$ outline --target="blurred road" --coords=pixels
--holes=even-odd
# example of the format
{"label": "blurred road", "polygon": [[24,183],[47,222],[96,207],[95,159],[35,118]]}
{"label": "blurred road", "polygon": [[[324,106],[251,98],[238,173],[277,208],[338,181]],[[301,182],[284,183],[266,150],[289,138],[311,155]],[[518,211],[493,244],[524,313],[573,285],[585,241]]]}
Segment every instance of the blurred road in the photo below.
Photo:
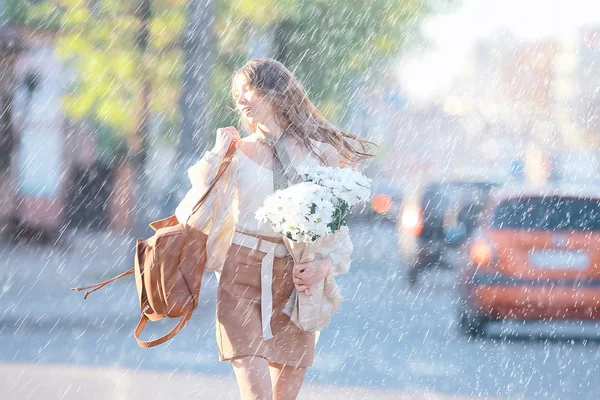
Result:
{"label": "blurred road", "polygon": [[[476,340],[461,337],[456,328],[455,310],[456,298],[452,272],[432,273],[425,277],[425,283],[413,291],[407,289],[396,248],[395,228],[389,223],[374,224],[367,221],[354,221],[350,226],[355,249],[351,273],[338,279],[346,299],[341,310],[320,337],[316,362],[307,375],[304,398],[420,398],[437,399],[482,397],[486,398],[545,399],[597,399],[600,392],[600,328],[596,323],[558,325],[505,323],[493,326],[489,336]],[[237,398],[230,365],[218,362],[214,334],[215,280],[209,275],[204,283],[201,305],[189,325],[172,342],[154,349],[139,349],[131,334],[136,322],[136,295],[132,280],[108,286],[83,302],[81,293],[68,293],[68,287],[97,282],[130,267],[133,241],[114,234],[98,234],[93,237],[72,236],[65,241],[72,244],[64,249],[2,245],[0,261],[0,301],[4,308],[0,316],[0,380],[3,390],[9,387],[10,399],[45,398],[68,399],[98,393],[93,376],[122,391],[104,398],[142,398],[136,384],[144,379],[167,382],[178,391],[201,398],[209,397],[205,390],[218,389],[223,398]],[[62,393],[54,397],[34,395],[43,391]]]}

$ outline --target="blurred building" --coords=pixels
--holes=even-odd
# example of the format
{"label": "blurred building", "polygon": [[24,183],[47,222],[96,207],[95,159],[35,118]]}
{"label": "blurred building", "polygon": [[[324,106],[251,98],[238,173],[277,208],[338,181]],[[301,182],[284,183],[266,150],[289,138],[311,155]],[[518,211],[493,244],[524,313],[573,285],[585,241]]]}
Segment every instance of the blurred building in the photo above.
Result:
{"label": "blurred building", "polygon": [[[581,40],[588,48],[582,51],[579,40],[575,43],[568,38],[549,38],[527,41],[520,40],[505,32],[478,42],[467,71],[454,85],[451,91],[442,101],[444,110],[451,114],[460,115],[465,130],[459,140],[464,148],[471,148],[470,152],[464,152],[465,168],[477,168],[485,165],[489,168],[504,170],[509,177],[515,163],[521,164],[523,173],[522,178],[531,183],[542,184],[559,176],[563,179],[589,179],[598,173],[597,162],[588,162],[598,158],[597,135],[592,133],[597,128],[599,64],[595,30],[586,29]],[[586,161],[587,172],[569,176],[559,171],[566,159]]]}
{"label": "blurred building", "polygon": [[578,56],[578,71],[577,75],[579,100],[576,105],[579,126],[589,134],[594,142],[598,145],[600,136],[600,25],[583,28],[581,34],[579,44],[577,51]]}
{"label": "blurred building", "polygon": [[61,90],[67,77],[61,63],[53,55],[54,33],[45,31],[31,31],[23,27],[19,27],[19,33],[27,45],[17,58],[12,71],[15,84],[13,95],[13,123],[18,139],[18,146],[14,149],[11,178],[16,200],[12,210],[11,220],[15,229],[17,225],[37,228],[49,231],[59,229],[65,218],[65,203],[69,177],[73,161],[70,156],[73,149],[68,148],[71,139],[78,138],[77,132],[67,132],[66,121],[60,109]]}
{"label": "blurred building", "polygon": [[[0,232],[4,226],[3,222],[7,221],[10,217],[14,202],[14,194],[11,183],[11,170],[12,156],[17,143],[16,133],[12,121],[12,95],[14,88],[14,80],[12,74],[8,73],[0,73],[0,191]],[[23,44],[20,36],[14,27],[0,20],[0,71],[12,71],[15,61],[19,54],[23,49]]]}
{"label": "blurred building", "polygon": [[373,165],[373,175],[387,181],[396,180],[406,187],[434,179],[487,179],[497,181],[524,181],[535,184],[544,184],[550,180],[566,180],[584,182],[598,179],[600,160],[599,154],[600,66],[600,27],[587,27],[574,37],[549,37],[525,41],[504,30],[476,42],[465,66],[449,87],[439,97],[424,104],[404,98],[401,102],[392,102],[385,99],[402,97],[402,88],[386,87],[374,90],[365,95],[363,116],[354,125],[363,135],[384,144],[380,162]]}
{"label": "blurred building", "polygon": [[[16,25],[4,25],[10,27],[10,37],[1,36],[0,45],[5,54],[2,58],[4,65],[1,73],[3,122],[2,141],[3,149],[1,163],[7,171],[2,174],[2,197],[0,201],[0,223],[5,234],[13,234],[23,228],[46,233],[54,239],[64,229],[71,227],[129,230],[133,225],[133,169],[126,164],[107,166],[98,162],[99,157],[95,133],[90,125],[66,118],[61,109],[61,97],[64,89],[73,77],[73,73],[54,54],[55,32]],[[23,45],[10,47],[2,44],[11,42]]]}

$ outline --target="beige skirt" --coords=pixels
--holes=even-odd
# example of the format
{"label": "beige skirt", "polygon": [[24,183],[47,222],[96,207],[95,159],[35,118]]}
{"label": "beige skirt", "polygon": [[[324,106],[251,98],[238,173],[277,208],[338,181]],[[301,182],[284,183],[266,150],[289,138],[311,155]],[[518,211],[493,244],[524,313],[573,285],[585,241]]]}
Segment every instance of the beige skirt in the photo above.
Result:
{"label": "beige skirt", "polygon": [[[271,319],[271,327],[273,338],[267,341],[263,340],[261,320],[261,262],[266,253],[248,247],[232,244],[228,251],[219,283],[217,298],[216,329],[219,357],[222,362],[236,357],[251,356],[260,356],[274,363],[307,368],[313,364],[315,347],[315,333],[305,332],[298,329],[283,312],[284,307],[294,288],[292,273],[294,262],[290,255],[281,258],[275,257],[273,270],[272,293],[273,313]],[[280,238],[249,234],[276,243],[282,243],[284,239]]]}

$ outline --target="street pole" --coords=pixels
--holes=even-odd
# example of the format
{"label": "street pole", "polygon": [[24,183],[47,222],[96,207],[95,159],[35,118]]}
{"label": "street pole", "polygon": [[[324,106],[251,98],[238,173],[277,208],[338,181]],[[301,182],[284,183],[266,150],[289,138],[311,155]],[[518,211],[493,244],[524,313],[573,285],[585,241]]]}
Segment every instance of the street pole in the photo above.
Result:
{"label": "street pole", "polygon": [[128,158],[133,165],[135,178],[133,192],[134,197],[133,228],[133,236],[146,238],[151,231],[148,225],[148,205],[149,198],[147,177],[145,171],[145,166],[149,149],[149,113],[151,90],[151,84],[146,63],[149,37],[149,22],[152,16],[151,0],[142,0],[135,12],[136,17],[141,21],[140,28],[136,37],[136,45],[140,59],[140,77],[141,81],[140,106],[137,125],[132,142],[129,147],[131,152]]}
{"label": "street pole", "polygon": [[198,160],[201,155],[210,145],[206,140],[207,130],[210,125],[209,105],[210,101],[210,77],[213,64],[213,33],[214,9],[215,5],[213,0],[190,0],[188,4],[186,26],[181,39],[182,47],[185,54],[185,69],[179,104],[182,116],[181,129],[177,144],[177,159],[175,165],[176,173],[171,192],[163,203],[165,215],[173,213],[177,204],[190,186],[186,173],[187,169]]}

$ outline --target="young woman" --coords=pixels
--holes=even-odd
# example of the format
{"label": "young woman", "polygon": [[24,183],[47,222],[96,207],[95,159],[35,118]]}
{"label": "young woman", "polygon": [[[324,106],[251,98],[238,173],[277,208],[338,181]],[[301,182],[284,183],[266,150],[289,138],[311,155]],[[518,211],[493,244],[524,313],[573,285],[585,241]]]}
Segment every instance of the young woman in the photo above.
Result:
{"label": "young woman", "polygon": [[327,251],[327,256],[312,262],[295,265],[280,235],[274,232],[269,225],[255,219],[255,213],[267,195],[274,193],[276,176],[274,169],[278,162],[283,167],[283,180],[317,165],[333,166],[348,165],[373,156],[365,151],[368,142],[335,127],[323,117],[311,102],[299,81],[280,63],[271,59],[250,60],[232,78],[232,96],[244,127],[251,134],[242,139],[235,127],[218,129],[214,148],[204,154],[201,160],[188,171],[193,188],[176,210],[179,221],[185,220],[196,200],[214,180],[220,163],[231,143],[235,142],[236,150],[229,165],[198,212],[191,217],[190,224],[208,235],[206,269],[216,272],[219,281],[216,322],[217,338],[220,360],[231,362],[243,399],[295,399],[299,392],[308,366],[312,366],[316,341],[315,333],[301,331],[284,312],[284,307],[294,288],[306,294],[329,274],[345,273],[349,270],[352,245],[348,236]]}

